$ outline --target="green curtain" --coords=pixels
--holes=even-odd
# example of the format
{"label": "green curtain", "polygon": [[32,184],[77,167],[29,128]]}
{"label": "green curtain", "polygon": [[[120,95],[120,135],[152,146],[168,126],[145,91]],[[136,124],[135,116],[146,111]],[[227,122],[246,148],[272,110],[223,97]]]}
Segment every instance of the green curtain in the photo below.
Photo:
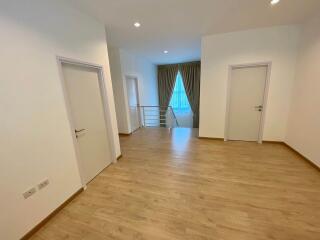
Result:
{"label": "green curtain", "polygon": [[[160,107],[165,107],[165,111],[167,108],[170,102],[172,96],[179,67],[176,63],[171,65],[162,65],[158,66],[158,87],[159,103]],[[166,127],[166,121],[164,120],[165,121],[160,121],[160,126],[162,127]]]}
{"label": "green curtain", "polygon": [[198,62],[194,62],[179,64],[179,70],[181,74],[188,99],[193,112],[193,127],[195,128],[199,128],[199,115],[200,93],[200,82],[201,68],[201,64],[199,60]]}

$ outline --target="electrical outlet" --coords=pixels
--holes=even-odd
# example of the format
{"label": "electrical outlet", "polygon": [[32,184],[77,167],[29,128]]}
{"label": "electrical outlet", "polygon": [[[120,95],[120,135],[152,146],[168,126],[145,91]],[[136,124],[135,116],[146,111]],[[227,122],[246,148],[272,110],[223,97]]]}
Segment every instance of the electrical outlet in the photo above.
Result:
{"label": "electrical outlet", "polygon": [[49,185],[49,180],[47,179],[42,182],[38,184],[38,189],[40,190],[44,188],[48,185]]}
{"label": "electrical outlet", "polygon": [[36,193],[36,188],[34,187],[30,189],[24,193],[23,192],[23,197],[26,199],[30,197],[31,196]]}

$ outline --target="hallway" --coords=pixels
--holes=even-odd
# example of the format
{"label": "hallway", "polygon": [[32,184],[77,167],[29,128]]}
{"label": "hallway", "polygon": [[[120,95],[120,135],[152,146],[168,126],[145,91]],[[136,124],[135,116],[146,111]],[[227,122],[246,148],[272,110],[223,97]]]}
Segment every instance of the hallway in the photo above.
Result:
{"label": "hallway", "polygon": [[316,240],[320,238],[320,176],[318,171],[300,157],[282,145],[268,143],[261,145],[243,142],[225,142],[217,140],[198,139],[196,130],[178,128],[171,131],[167,129],[142,129],[129,136],[121,137],[122,157],[117,164],[112,165],[105,170],[89,184],[88,188],[59,213],[34,236],[33,240],[75,239],[80,240],[131,239],[181,239],[185,240],[198,239],[249,240],[268,239],[287,240],[291,239]]}

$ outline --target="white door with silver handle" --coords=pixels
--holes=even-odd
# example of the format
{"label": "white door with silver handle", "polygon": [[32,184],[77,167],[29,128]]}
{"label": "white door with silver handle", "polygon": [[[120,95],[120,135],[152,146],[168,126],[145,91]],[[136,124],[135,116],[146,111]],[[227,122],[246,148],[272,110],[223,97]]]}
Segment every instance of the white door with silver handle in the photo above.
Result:
{"label": "white door with silver handle", "polygon": [[130,124],[130,132],[133,132],[140,128],[141,124],[141,118],[139,98],[138,85],[138,79],[134,77],[127,77],[126,80],[127,95],[128,101],[129,110]]}
{"label": "white door with silver handle", "polygon": [[267,66],[256,66],[254,67],[241,67],[232,69],[230,83],[229,115],[228,124],[227,139],[232,140],[257,141],[259,140],[259,136],[261,124],[262,115],[267,73]]}
{"label": "white door with silver handle", "polygon": [[74,127],[74,133],[76,137],[81,165],[81,173],[85,183],[89,182],[107,166],[112,162],[112,155],[106,128],[104,112],[99,82],[99,77],[98,72],[94,69],[66,64],[62,64],[62,69],[65,81],[68,98],[70,105],[72,120]]}

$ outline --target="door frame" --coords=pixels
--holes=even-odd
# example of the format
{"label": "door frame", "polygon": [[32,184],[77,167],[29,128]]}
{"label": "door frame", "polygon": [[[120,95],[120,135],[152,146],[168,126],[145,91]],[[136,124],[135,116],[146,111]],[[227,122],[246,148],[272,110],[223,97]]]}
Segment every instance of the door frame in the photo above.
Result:
{"label": "door frame", "polygon": [[273,62],[270,61],[266,62],[261,62],[242,64],[233,64],[228,66],[228,77],[227,84],[226,105],[225,124],[224,137],[224,141],[228,141],[229,120],[230,114],[230,105],[231,93],[230,95],[231,90],[232,70],[234,69],[243,68],[256,67],[263,66],[267,67],[267,73],[265,83],[263,102],[263,108],[261,116],[259,131],[258,141],[256,141],[260,144],[262,144],[263,140],[264,128],[265,123],[266,113],[268,99],[270,80],[272,64],[272,63]]}
{"label": "door frame", "polygon": [[56,56],[63,95],[69,123],[71,134],[73,140],[73,144],[77,162],[81,183],[85,190],[87,184],[84,180],[83,173],[83,167],[80,159],[80,155],[79,146],[77,142],[75,131],[74,123],[71,109],[71,105],[69,101],[68,94],[66,86],[66,81],[64,77],[62,68],[63,64],[68,64],[70,65],[83,67],[97,70],[98,74],[99,87],[102,100],[103,109],[106,128],[106,132],[109,143],[109,147],[111,151],[111,163],[116,163],[117,159],[115,150],[114,135],[111,122],[112,120],[111,115],[111,111],[109,106],[108,95],[106,89],[105,79],[104,72],[104,67],[101,65],[85,62],[84,61],[67,58],[60,56]]}
{"label": "door frame", "polygon": [[[137,96],[138,106],[142,106],[141,105],[140,99],[139,82],[138,77],[134,75],[125,75],[125,92],[126,96],[127,112],[129,120],[130,128],[130,133],[133,133],[134,131],[132,129],[131,123],[130,108],[129,100],[128,95],[127,83],[129,79],[134,79],[136,87],[137,92]],[[140,107],[138,107],[138,115],[139,127],[137,130],[142,127],[141,111]]]}

